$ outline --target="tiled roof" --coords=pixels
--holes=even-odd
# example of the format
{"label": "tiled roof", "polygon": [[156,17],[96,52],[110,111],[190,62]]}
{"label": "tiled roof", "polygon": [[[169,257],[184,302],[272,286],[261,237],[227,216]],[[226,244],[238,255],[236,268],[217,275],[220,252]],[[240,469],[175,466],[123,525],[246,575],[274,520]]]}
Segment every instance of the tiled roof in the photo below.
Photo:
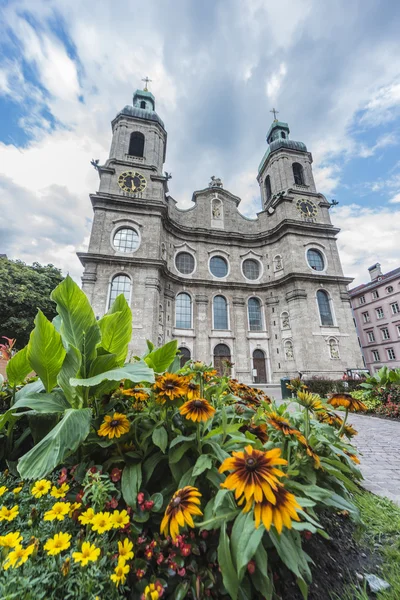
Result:
{"label": "tiled roof", "polygon": [[362,284],[348,291],[351,297],[355,296],[362,292],[367,291],[376,287],[382,284],[382,281],[388,281],[400,275],[400,267],[399,267],[387,273],[380,276],[377,279],[366,284]]}

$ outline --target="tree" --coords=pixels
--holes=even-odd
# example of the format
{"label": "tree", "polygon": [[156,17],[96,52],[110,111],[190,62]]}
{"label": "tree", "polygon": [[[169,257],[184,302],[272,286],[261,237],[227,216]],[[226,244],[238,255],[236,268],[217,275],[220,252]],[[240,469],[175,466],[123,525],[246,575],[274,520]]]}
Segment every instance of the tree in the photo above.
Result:
{"label": "tree", "polygon": [[56,304],[50,300],[50,294],[53,290],[63,279],[62,272],[51,264],[43,265],[36,262],[30,266],[19,260],[14,261],[4,257],[0,257],[0,341],[2,336],[16,339],[16,348],[20,349],[26,345],[29,339],[29,335],[34,326],[34,319],[39,308],[51,321],[56,315]]}

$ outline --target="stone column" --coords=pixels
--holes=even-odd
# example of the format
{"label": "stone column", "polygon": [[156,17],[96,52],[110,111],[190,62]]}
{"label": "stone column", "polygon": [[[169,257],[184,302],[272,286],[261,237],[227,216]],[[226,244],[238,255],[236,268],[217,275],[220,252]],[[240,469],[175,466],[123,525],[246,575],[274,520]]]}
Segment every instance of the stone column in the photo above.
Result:
{"label": "stone column", "polygon": [[232,361],[234,365],[233,375],[240,381],[247,382],[252,382],[251,371],[251,364],[249,353],[249,345],[247,335],[248,328],[247,319],[247,309],[244,297],[235,296],[232,298],[233,312],[233,322],[231,326],[234,338],[233,343],[234,349],[234,353],[232,357]]}
{"label": "stone column", "polygon": [[[283,356],[281,353],[279,338],[280,326],[278,306],[279,302],[279,298],[275,296],[270,296],[265,299],[266,323],[266,328],[269,333],[270,342],[269,345],[269,352],[266,365],[267,367],[267,378],[269,382],[277,383],[283,375]],[[279,350],[279,355],[277,352],[277,347]],[[278,336],[278,340],[276,339],[276,335]]]}
{"label": "stone column", "polygon": [[159,323],[159,307],[161,286],[158,277],[146,277],[145,282],[145,299],[143,309],[143,326],[147,336],[151,336],[150,339],[155,345],[159,345],[159,339],[158,337],[159,333],[158,329]]}
{"label": "stone column", "polygon": [[306,348],[310,343],[313,344],[311,333],[312,331],[312,325],[309,321],[307,298],[306,290],[301,288],[293,288],[286,293],[286,298],[288,305],[290,317],[290,321],[293,338],[294,361],[285,361],[288,369],[296,371],[291,373],[295,375],[297,372],[306,373],[309,369],[309,357],[313,354]]}
{"label": "stone column", "polygon": [[207,294],[195,294],[196,314],[194,315],[195,329],[195,336],[193,348],[193,358],[196,360],[203,361],[208,364],[212,363],[212,358],[210,355],[209,336],[209,332],[211,328],[208,316],[208,308],[209,300]]}

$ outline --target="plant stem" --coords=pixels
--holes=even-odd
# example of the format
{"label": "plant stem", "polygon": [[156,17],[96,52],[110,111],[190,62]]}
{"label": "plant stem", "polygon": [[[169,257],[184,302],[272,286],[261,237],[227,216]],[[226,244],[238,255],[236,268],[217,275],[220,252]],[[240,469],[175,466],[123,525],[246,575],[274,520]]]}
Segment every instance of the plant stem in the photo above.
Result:
{"label": "plant stem", "polygon": [[197,445],[199,454],[203,453],[202,452],[202,446],[200,432],[200,425],[201,424],[197,423],[196,437],[197,441]]}
{"label": "plant stem", "polygon": [[346,423],[348,415],[349,410],[350,409],[346,408],[345,418],[344,419],[341,427],[338,434],[340,438],[344,430]]}
{"label": "plant stem", "polygon": [[309,435],[310,423],[309,416],[309,412],[308,408],[305,408],[305,437],[308,444]]}

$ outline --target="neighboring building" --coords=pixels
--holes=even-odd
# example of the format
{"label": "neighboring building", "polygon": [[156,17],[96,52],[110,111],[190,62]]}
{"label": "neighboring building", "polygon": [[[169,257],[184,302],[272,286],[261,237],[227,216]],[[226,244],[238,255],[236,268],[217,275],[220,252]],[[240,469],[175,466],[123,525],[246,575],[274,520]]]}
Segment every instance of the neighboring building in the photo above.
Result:
{"label": "neighboring building", "polygon": [[289,140],[289,124],[274,119],[267,135],[268,148],[257,171],[263,210],[253,219],[239,213],[240,198],[223,188],[221,180],[213,176],[208,186],[193,193],[193,206],[187,210],[179,209],[168,191],[169,174],[163,172],[166,150],[167,134],[162,121],[155,111],[155,97],[146,89],[134,92],[133,103],[120,111],[112,122],[112,140],[109,158],[104,165],[95,164],[100,176],[99,192],[91,195],[94,217],[88,252],[78,255],[84,267],[83,286],[98,316],[103,315],[117,294],[124,293],[133,311],[133,339],[131,347],[137,353],[144,352],[147,338],[158,344],[177,338],[184,359],[191,357],[213,364],[220,369],[226,361],[233,362],[232,375],[247,383],[277,382],[282,376],[295,376],[300,372],[307,376],[341,377],[346,368],[363,368],[362,359],[353,325],[347,286],[352,280],[343,276],[336,243],[337,228],[332,226],[329,213],[330,203],[316,190],[312,170],[312,156],[303,143]]}
{"label": "neighboring building", "polygon": [[370,274],[371,282],[349,290],[356,328],[366,368],[372,373],[378,370],[384,365],[393,368],[400,368],[400,267],[386,274],[381,273],[381,264],[377,263],[368,269]]}

